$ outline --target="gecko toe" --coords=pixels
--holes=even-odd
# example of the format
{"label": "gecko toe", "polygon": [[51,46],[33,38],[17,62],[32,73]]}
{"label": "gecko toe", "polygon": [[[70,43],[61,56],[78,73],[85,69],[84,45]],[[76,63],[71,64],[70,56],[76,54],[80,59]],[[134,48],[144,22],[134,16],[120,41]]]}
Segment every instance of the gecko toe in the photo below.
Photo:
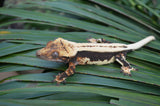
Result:
{"label": "gecko toe", "polygon": [[132,77],[131,73],[123,73],[124,76],[128,76]]}
{"label": "gecko toe", "polygon": [[132,77],[131,73],[130,75],[129,73],[128,76]]}
{"label": "gecko toe", "polygon": [[128,75],[126,74],[128,73],[123,73],[124,76]]}
{"label": "gecko toe", "polygon": [[120,70],[120,73],[123,73],[123,70]]}
{"label": "gecko toe", "polygon": [[139,70],[135,68],[131,68],[131,71],[137,71]]}

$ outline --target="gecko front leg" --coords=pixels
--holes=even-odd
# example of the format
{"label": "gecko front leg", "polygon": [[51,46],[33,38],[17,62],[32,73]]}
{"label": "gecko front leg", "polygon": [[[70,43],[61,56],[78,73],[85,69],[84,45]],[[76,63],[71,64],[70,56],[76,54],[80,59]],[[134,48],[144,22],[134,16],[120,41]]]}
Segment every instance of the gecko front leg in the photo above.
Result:
{"label": "gecko front leg", "polygon": [[137,71],[137,69],[135,69],[132,67],[130,65],[127,61],[125,57],[127,53],[128,52],[122,52],[124,53],[120,53],[115,56],[116,61],[122,65],[121,70],[124,74],[124,75],[128,75],[131,76],[131,71]]}
{"label": "gecko front leg", "polygon": [[71,62],[70,61],[68,69],[62,73],[59,74],[59,76],[58,74],[54,80],[54,82],[57,82],[57,84],[64,83],[65,83],[66,78],[74,74],[75,72],[75,65],[76,67],[75,63]]}

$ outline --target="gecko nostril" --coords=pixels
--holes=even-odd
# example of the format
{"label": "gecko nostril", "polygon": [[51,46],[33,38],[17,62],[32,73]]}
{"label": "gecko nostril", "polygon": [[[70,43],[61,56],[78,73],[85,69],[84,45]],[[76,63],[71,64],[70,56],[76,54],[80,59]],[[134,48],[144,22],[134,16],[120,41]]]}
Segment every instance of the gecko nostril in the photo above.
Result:
{"label": "gecko nostril", "polygon": [[38,50],[36,53],[37,58],[38,57],[40,57],[40,52]]}

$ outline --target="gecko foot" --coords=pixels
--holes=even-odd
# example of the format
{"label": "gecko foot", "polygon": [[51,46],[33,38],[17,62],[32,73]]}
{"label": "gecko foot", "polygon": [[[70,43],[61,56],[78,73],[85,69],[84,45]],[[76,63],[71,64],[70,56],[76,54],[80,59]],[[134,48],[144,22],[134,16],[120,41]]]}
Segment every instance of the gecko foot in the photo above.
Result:
{"label": "gecko foot", "polygon": [[56,76],[55,75],[55,80],[54,78],[53,83],[56,82],[56,85],[60,85],[60,83],[66,84],[66,80],[64,79],[67,79],[61,76],[63,75],[59,74]]}
{"label": "gecko foot", "polygon": [[131,71],[136,71],[138,70],[130,67],[128,67],[122,66],[121,69],[120,73],[121,72],[125,75],[132,76],[131,73]]}

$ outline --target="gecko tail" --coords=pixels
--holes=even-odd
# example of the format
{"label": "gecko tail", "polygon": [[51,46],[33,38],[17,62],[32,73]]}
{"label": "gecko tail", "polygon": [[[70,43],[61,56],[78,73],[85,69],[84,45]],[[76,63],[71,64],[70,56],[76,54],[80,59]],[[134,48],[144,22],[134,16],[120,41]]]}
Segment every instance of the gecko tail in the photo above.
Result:
{"label": "gecko tail", "polygon": [[133,50],[139,49],[140,48],[146,44],[152,41],[153,40],[155,40],[155,37],[153,36],[149,36],[135,43],[127,45],[129,46],[127,47]]}

